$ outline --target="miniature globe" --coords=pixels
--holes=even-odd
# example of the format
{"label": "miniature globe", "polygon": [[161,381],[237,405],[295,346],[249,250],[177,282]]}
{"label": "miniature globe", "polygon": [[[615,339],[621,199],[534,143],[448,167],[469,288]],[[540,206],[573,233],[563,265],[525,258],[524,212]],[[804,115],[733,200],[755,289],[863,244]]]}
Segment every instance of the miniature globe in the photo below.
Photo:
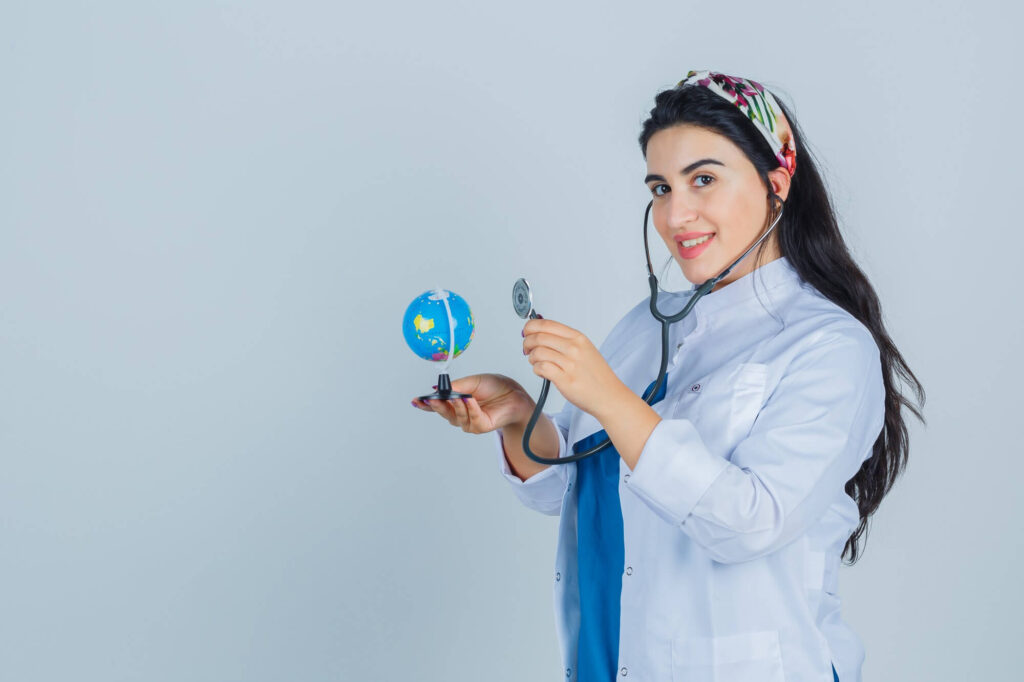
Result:
{"label": "miniature globe", "polygon": [[412,301],[406,309],[403,320],[403,335],[408,346],[421,358],[436,362],[446,361],[457,357],[469,346],[475,331],[474,319],[467,302],[461,297],[453,292],[442,289],[435,289],[423,293]]}

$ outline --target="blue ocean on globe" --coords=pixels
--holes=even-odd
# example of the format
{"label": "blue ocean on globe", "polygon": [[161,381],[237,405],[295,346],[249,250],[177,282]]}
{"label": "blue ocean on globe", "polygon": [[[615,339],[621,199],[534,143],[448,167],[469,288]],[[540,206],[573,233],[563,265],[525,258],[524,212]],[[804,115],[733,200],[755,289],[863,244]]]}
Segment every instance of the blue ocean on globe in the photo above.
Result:
{"label": "blue ocean on globe", "polygon": [[[475,331],[473,315],[466,301],[461,297],[453,292],[442,289],[435,289],[423,293],[411,302],[405,312],[402,325],[404,338],[408,346],[421,358],[437,362],[456,358],[469,346]],[[454,352],[450,350],[451,340],[448,311],[450,307],[454,330]]]}

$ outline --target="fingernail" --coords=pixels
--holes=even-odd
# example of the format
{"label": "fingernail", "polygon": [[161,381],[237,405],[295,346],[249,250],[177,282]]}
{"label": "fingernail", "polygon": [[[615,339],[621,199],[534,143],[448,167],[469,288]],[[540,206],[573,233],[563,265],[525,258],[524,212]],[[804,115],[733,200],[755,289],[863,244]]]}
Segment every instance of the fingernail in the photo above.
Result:
{"label": "fingernail", "polygon": [[525,337],[525,331],[523,331],[525,330],[521,331],[521,336],[524,337]]}
{"label": "fingernail", "polygon": [[544,319],[542,315],[538,314],[537,317],[540,319]]}
{"label": "fingernail", "polygon": [[462,401],[465,403],[467,403],[469,399],[470,398],[464,397],[463,396]]}
{"label": "fingernail", "polygon": [[432,388],[437,389],[437,385],[433,385]]}

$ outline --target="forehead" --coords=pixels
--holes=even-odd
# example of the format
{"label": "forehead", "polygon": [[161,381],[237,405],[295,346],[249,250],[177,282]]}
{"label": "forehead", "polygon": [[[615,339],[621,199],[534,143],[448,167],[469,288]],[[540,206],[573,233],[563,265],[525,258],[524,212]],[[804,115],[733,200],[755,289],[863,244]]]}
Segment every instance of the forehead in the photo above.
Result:
{"label": "forehead", "polygon": [[693,125],[686,124],[668,127],[653,134],[648,141],[647,150],[647,166],[650,171],[663,171],[673,167],[677,171],[690,163],[703,158],[713,158],[721,161],[728,166],[736,166],[745,158],[741,150],[728,138],[714,131]]}

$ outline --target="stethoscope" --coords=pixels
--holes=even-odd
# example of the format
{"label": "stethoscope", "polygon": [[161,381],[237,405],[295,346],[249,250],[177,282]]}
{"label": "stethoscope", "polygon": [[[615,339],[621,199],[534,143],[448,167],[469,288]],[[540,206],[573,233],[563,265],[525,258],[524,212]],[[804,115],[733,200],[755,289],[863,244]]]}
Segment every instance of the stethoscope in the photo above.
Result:
{"label": "stethoscope", "polygon": [[[732,269],[773,231],[781,217],[784,201],[772,191],[768,197],[778,204],[778,212],[770,226],[752,245],[721,273],[693,289],[693,293],[682,310],[674,315],[665,317],[657,308],[657,303],[659,284],[652,267],[647,236],[648,219],[654,200],[647,205],[644,218],[644,241],[651,294],[650,303],[651,314],[662,323],[662,355],[658,379],[644,399],[648,406],[657,394],[667,374],[669,326],[683,319],[692,309],[697,301],[730,273]],[[543,464],[565,464],[583,459],[596,453],[611,445],[609,438],[586,451],[561,458],[542,458],[529,449],[529,441],[534,427],[542,412],[550,386],[550,380],[544,379],[539,399],[524,432],[522,445],[525,453],[530,459]],[[513,290],[513,304],[517,315],[524,319],[536,319],[538,315],[533,307],[532,294],[528,283],[523,277],[515,282]]]}

